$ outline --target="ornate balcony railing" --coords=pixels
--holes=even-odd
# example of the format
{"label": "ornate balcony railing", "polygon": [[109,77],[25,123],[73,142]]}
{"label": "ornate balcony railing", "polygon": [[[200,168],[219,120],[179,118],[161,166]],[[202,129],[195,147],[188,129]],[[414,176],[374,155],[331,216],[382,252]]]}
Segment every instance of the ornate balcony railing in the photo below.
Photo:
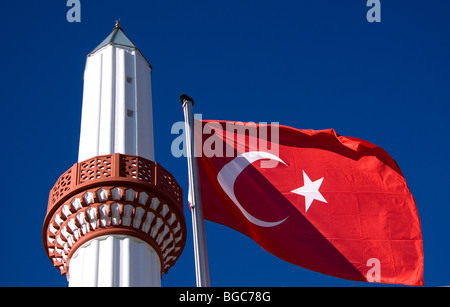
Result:
{"label": "ornate balcony railing", "polygon": [[49,193],[48,207],[43,230],[43,242],[48,256],[64,276],[68,272],[68,261],[78,247],[96,237],[112,234],[119,235],[131,235],[143,240],[153,247],[161,259],[161,273],[165,273],[174,264],[181,254],[186,240],[186,227],[183,212],[183,197],[182,190],[172,175],[159,164],[141,157],[116,153],[115,154],[99,156],[74,164],[71,168],[61,175]]}
{"label": "ornate balcony railing", "polygon": [[180,207],[181,211],[183,207],[182,190],[172,175],[165,169],[157,163],[138,156],[126,155],[116,153],[111,155],[96,156],[92,158],[75,164],[63,174],[59,178],[53,187],[50,192],[47,213],[51,210],[55,204],[59,203],[61,199],[70,196],[72,192],[84,186],[89,187],[97,185],[103,185],[107,182],[113,183],[126,181],[132,184],[143,185],[152,189],[154,188],[164,193],[166,197],[170,199]]}

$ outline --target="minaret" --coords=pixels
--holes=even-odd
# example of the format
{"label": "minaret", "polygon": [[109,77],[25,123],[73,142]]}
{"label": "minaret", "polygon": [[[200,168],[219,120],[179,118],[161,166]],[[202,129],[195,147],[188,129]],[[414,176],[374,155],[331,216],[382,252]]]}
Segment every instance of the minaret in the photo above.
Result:
{"label": "minaret", "polygon": [[172,175],[154,160],[151,84],[151,66],[141,53],[123,32],[117,21],[112,33],[87,56],[84,78],[84,89],[78,161],[59,178],[50,192],[46,218],[43,229],[43,243],[48,256],[55,266],[68,278],[69,286],[160,286],[162,274],[167,272],[180,256],[186,240],[186,228],[184,219],[182,190]]}

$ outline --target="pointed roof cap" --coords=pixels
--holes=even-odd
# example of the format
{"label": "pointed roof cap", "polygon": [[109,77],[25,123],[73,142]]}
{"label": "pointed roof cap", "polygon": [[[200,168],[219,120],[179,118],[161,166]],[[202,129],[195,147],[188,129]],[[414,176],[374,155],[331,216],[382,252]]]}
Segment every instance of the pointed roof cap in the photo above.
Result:
{"label": "pointed roof cap", "polygon": [[116,20],[116,24],[111,34],[110,34],[90,53],[93,53],[105,46],[109,44],[119,45],[127,47],[136,48],[137,50],[137,48],[131,41],[123,32],[122,28],[121,28],[118,20]]}
{"label": "pointed roof cap", "polygon": [[88,57],[107,45],[113,45],[122,46],[130,48],[136,49],[138,52],[147,63],[149,66],[151,70],[153,68],[152,67],[148,61],[143,55],[140,51],[131,41],[124,33],[121,27],[120,26],[119,20],[116,20],[116,23],[111,34],[108,35],[94,50],[90,52],[87,56]]}

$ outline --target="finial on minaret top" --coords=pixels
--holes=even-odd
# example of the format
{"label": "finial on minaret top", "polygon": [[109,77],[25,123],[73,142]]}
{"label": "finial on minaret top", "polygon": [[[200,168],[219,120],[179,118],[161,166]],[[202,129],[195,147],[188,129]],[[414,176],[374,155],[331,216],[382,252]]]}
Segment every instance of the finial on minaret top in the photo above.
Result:
{"label": "finial on minaret top", "polygon": [[121,29],[120,25],[119,21],[120,23],[120,19],[121,18],[117,19],[116,18],[115,23],[116,21],[115,26],[113,30],[116,29]]}

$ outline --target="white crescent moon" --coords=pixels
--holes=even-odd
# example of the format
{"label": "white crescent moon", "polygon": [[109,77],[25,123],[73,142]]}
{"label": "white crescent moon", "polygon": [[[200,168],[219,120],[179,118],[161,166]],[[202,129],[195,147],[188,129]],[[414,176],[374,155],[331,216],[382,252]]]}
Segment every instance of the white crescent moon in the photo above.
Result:
{"label": "white crescent moon", "polygon": [[273,227],[278,225],[285,221],[288,217],[282,220],[275,222],[267,222],[259,219],[253,216],[248,212],[244,208],[237,199],[234,192],[234,185],[237,178],[242,171],[248,166],[254,162],[263,159],[270,159],[278,161],[287,166],[287,164],[278,157],[270,153],[257,151],[244,153],[238,156],[230,162],[225,165],[219,172],[217,176],[217,180],[224,191],[231,199],[246,218],[253,224],[263,227]]}

